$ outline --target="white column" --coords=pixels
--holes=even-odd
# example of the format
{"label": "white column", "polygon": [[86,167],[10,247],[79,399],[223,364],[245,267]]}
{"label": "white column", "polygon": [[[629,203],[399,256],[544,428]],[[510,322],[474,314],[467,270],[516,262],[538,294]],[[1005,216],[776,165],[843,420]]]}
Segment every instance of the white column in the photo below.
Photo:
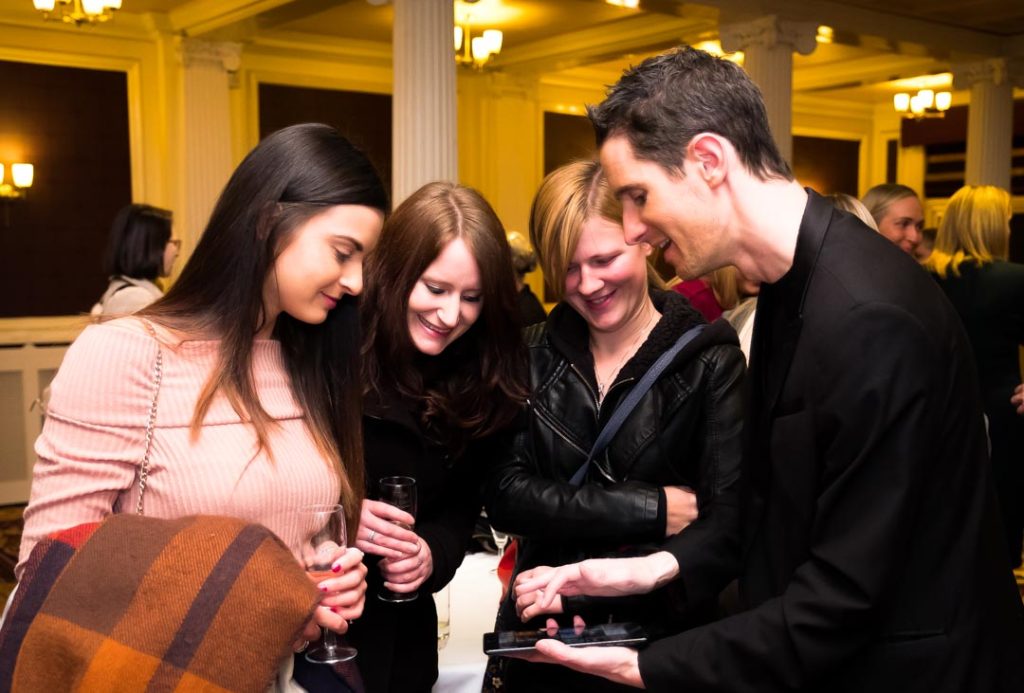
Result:
{"label": "white column", "polygon": [[794,51],[806,56],[815,50],[817,27],[816,23],[782,20],[775,16],[766,16],[747,22],[721,25],[720,38],[723,50],[727,52],[744,51],[744,69],[762,92],[772,133],[782,156],[789,162],[792,157],[792,83],[793,66],[792,55]]}
{"label": "white column", "polygon": [[452,0],[394,0],[393,47],[393,139],[392,202],[395,206],[425,183],[437,180],[458,181],[455,70],[453,37],[454,21]]}
{"label": "white column", "polygon": [[232,171],[232,123],[229,92],[233,77],[240,65],[241,45],[233,43],[216,43],[188,38],[178,40],[178,54],[183,66],[181,137],[183,159],[181,163],[184,208],[176,211],[176,223],[183,223],[183,237],[190,248],[194,246],[205,227],[216,201]]}
{"label": "white column", "polygon": [[1024,76],[1024,61],[1001,58],[954,66],[954,89],[970,88],[965,179],[967,185],[994,185],[1010,190],[1013,125],[1013,85],[1021,83]]}

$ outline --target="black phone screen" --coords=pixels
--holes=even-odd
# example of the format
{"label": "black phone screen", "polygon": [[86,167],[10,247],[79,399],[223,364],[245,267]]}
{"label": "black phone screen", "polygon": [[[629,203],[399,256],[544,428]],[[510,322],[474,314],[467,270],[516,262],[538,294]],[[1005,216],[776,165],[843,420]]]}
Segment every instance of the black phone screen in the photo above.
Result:
{"label": "black phone screen", "polygon": [[552,633],[546,629],[517,631],[504,631],[485,633],[483,637],[483,645],[485,654],[498,654],[528,651],[534,649],[537,641],[543,638],[555,638],[570,646],[612,645],[636,647],[647,642],[647,635],[642,627],[634,623],[614,623],[589,626],[581,630],[573,627],[561,628]]}

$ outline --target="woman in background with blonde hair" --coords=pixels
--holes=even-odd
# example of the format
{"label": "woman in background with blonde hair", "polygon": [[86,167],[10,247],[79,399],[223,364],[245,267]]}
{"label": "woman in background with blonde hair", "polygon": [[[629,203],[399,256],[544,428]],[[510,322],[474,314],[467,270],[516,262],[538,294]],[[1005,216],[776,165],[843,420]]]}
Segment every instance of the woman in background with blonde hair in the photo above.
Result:
{"label": "woman in background with blonde hair", "polygon": [[902,250],[912,256],[921,239],[924,222],[923,208],[916,191],[904,185],[887,183],[875,186],[866,193],[863,199],[864,204],[876,222],[878,231]]}
{"label": "woman in background with blonde hair", "polygon": [[1024,343],[1024,265],[1007,262],[1012,211],[1010,196],[1006,190],[993,186],[964,186],[952,196],[940,225],[933,252],[924,265],[935,277],[963,320],[976,359],[985,410],[988,421],[992,465],[1003,516],[1009,557],[1014,568],[1021,566],[1024,486],[1024,421],[1016,413],[1012,397],[1021,380],[1018,350]]}
{"label": "woman in background with blonde hair", "polygon": [[525,281],[525,276],[536,269],[537,263],[536,254],[526,237],[516,231],[508,231],[507,237],[512,257],[513,268],[515,272],[518,303],[521,320],[525,327],[545,320],[547,315],[541,303]]}
{"label": "woman in background with blonde hair", "polygon": [[877,232],[879,231],[876,221],[864,203],[852,196],[846,193],[837,192],[826,196],[832,203],[835,208],[854,215],[864,222],[868,227]]}

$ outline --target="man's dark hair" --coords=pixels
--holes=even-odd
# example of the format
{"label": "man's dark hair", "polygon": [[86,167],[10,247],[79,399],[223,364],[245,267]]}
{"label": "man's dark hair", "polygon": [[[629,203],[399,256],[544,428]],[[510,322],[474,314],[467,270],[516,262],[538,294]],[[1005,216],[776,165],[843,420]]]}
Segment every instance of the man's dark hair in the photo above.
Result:
{"label": "man's dark hair", "polygon": [[653,161],[672,173],[681,174],[685,148],[693,137],[702,132],[710,132],[729,139],[749,172],[762,179],[781,178],[792,180],[790,167],[780,154],[770,131],[763,99],[759,89],[736,64],[690,47],[685,47],[646,60],[627,71],[611,89],[602,104],[588,107],[588,114],[595,128],[598,148],[610,137],[621,134],[628,139],[637,158]]}

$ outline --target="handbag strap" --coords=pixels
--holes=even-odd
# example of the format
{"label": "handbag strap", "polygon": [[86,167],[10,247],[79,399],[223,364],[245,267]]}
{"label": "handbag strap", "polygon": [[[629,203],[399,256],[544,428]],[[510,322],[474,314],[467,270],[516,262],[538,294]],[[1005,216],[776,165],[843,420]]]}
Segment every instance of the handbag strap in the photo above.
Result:
{"label": "handbag strap", "polygon": [[634,387],[618,405],[598,435],[585,461],[572,476],[569,483],[575,486],[581,485],[593,460],[603,452],[635,407],[678,354],[705,329],[706,324],[700,324],[684,332],[671,348],[662,353]]}
{"label": "handbag strap", "polygon": [[156,419],[158,398],[162,379],[162,370],[163,362],[161,345],[154,328],[148,320],[142,319],[144,325],[157,344],[157,352],[153,368],[153,393],[146,426],[144,453],[139,474],[139,495],[136,510],[137,515],[144,515],[144,496],[148,481],[150,466],[150,460],[155,423]]}

